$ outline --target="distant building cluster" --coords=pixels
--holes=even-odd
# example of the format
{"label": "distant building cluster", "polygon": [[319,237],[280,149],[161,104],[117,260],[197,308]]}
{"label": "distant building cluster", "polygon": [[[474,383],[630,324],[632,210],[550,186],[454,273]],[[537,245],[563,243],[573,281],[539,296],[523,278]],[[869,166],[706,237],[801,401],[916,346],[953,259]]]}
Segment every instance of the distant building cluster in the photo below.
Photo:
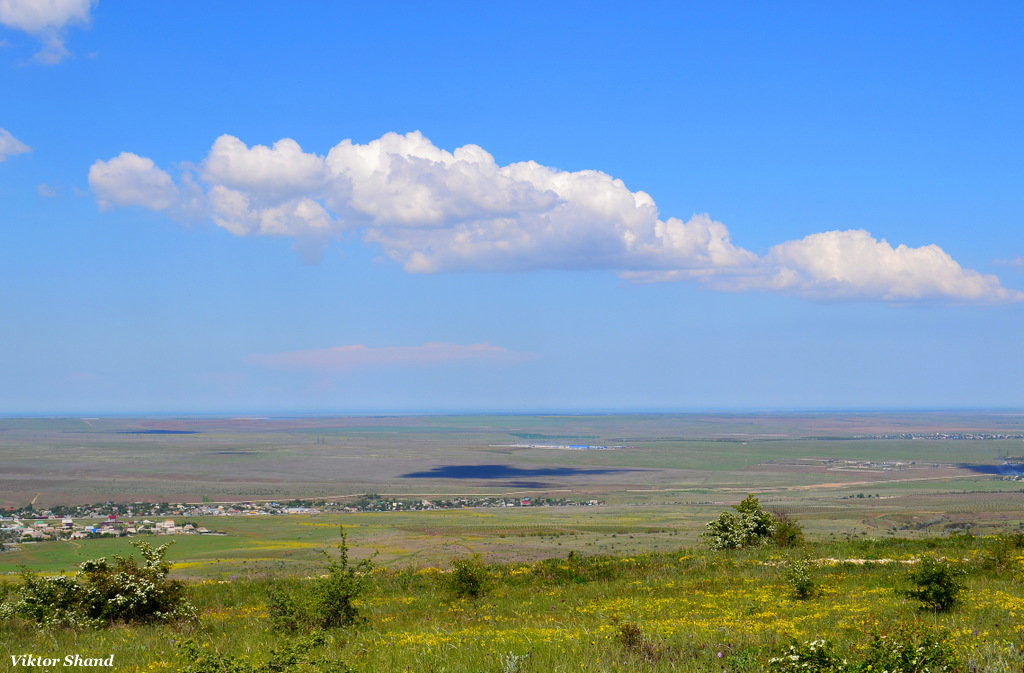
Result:
{"label": "distant building cluster", "polygon": [[169,504],[133,503],[129,504],[109,502],[90,505],[59,506],[39,511],[30,506],[9,510],[0,517],[0,539],[25,542],[56,540],[73,540],[111,536],[158,535],[224,535],[187,521],[190,517],[231,516],[313,515],[323,513],[387,512],[502,507],[568,507],[605,505],[604,501],[595,499],[579,500],[564,498],[492,496],[468,496],[439,499],[401,498],[368,494],[343,500],[293,500],[281,503],[276,501],[262,502]]}
{"label": "distant building cluster", "polygon": [[955,431],[953,432],[934,432],[928,433],[912,432],[877,434],[859,435],[854,438],[858,439],[887,440],[975,440],[1024,440],[1024,434],[963,431]]}
{"label": "distant building cluster", "polygon": [[129,521],[119,520],[116,515],[112,514],[105,519],[97,522],[76,522],[72,517],[55,517],[35,520],[18,518],[0,518],[0,529],[7,537],[23,542],[61,540],[76,540],[110,536],[115,537],[138,535],[181,535],[185,534],[206,535],[224,535],[192,523],[177,524],[172,518],[157,522],[147,519],[139,521]]}
{"label": "distant building cluster", "polygon": [[7,510],[6,517],[12,519],[52,519],[56,518],[121,520],[142,517],[162,518],[175,517],[281,515],[357,512],[408,511],[489,507],[554,506],[587,506],[604,505],[604,500],[518,496],[458,496],[443,498],[414,498],[373,494],[365,494],[330,500],[324,499],[277,501],[254,501],[230,503],[118,503],[110,502],[87,505],[57,506],[41,511],[29,506]]}
{"label": "distant building cluster", "polygon": [[515,444],[495,444],[489,445],[493,448],[511,448],[534,449],[568,450],[579,451],[600,451],[619,450],[627,448],[623,445],[614,446],[604,445],[574,444],[548,444],[526,443],[517,443]]}

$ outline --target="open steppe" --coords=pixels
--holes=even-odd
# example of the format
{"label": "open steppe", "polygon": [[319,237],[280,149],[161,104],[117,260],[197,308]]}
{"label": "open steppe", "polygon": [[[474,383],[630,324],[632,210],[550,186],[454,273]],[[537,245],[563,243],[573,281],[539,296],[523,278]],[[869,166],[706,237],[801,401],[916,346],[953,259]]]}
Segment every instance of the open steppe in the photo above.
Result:
{"label": "open steppe", "polygon": [[[1024,483],[1020,476],[1024,414],[906,414],[531,416],[464,416],[265,419],[0,419],[0,500],[9,509],[104,502],[222,503],[303,498],[350,503],[367,493],[386,503],[501,494],[512,501],[558,498],[588,506],[523,506],[281,515],[188,517],[194,524],[227,534],[147,537],[150,542],[174,541],[168,552],[172,577],[185,580],[200,619],[186,624],[129,626],[97,631],[39,629],[25,621],[7,621],[0,644],[10,654],[47,651],[116,657],[115,671],[270,671],[269,652],[300,641],[273,626],[271,594],[321,576],[344,527],[353,561],[370,558],[376,566],[358,603],[363,622],[328,634],[308,651],[320,661],[280,670],[494,673],[556,671],[783,671],[768,659],[790,643],[825,638],[844,656],[869,661],[873,634],[909,631],[907,642],[939,633],[966,670],[1018,671],[1023,660],[1021,582],[1024,557],[1013,541],[1024,526]],[[809,543],[795,548],[713,551],[700,542],[704,525],[753,492],[765,508],[799,520]],[[8,596],[15,593],[19,567],[35,574],[70,573],[86,559],[135,554],[126,539],[26,543],[0,555]],[[899,593],[913,561],[925,556],[950,559],[966,568],[964,600],[953,612],[933,615]],[[486,565],[489,590],[480,598],[459,596],[451,590],[452,561],[478,555]],[[796,599],[783,571],[795,558],[811,558],[817,590],[812,599]],[[194,642],[237,668],[196,668],[184,642]]]}
{"label": "open steppe", "polygon": [[[233,563],[301,563],[313,558],[341,522],[350,527],[355,548],[375,550],[384,562],[442,563],[458,550],[479,552],[500,560],[534,559],[565,552],[612,553],[633,549],[656,550],[695,542],[704,522],[749,493],[756,493],[767,508],[791,513],[815,536],[935,535],[970,528],[979,533],[1016,526],[1024,509],[1024,482],[1014,458],[1024,453],[1024,415],[1014,413],[931,413],[525,416],[410,416],[330,418],[182,418],[0,419],[0,505],[8,508],[104,502],[228,502],[301,498],[349,498],[361,494],[378,494],[385,500],[491,495],[601,500],[602,507],[508,508],[275,517],[218,517],[196,522],[229,533],[227,537],[179,538],[174,557],[194,575],[223,574]],[[52,570],[112,545],[112,541],[86,540],[77,545],[44,543],[0,556],[2,571],[27,561]]]}
{"label": "open steppe", "polygon": [[342,496],[368,492],[393,495],[463,493],[598,493],[620,501],[651,501],[753,491],[814,500],[819,494],[829,499],[866,490],[906,493],[952,492],[978,489],[1007,490],[997,480],[1005,458],[1024,454],[1024,415],[992,413],[866,413],[858,414],[512,416],[464,416],[317,418],[0,419],[0,506],[17,507],[35,501],[38,505],[140,500],[185,502]]}

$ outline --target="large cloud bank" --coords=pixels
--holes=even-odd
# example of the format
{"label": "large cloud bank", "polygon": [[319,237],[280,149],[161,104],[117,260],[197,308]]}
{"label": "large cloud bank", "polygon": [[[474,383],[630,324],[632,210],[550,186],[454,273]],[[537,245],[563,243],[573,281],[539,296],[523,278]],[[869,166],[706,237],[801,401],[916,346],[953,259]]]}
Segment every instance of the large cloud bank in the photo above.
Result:
{"label": "large cloud bank", "polygon": [[50,64],[58,63],[70,54],[64,44],[63,32],[68,25],[74,23],[89,23],[90,11],[97,0],[0,0],[0,25],[23,31],[37,37],[42,42],[43,48],[34,56],[37,61]]}
{"label": "large cloud bank", "polygon": [[306,152],[292,139],[251,147],[229,134],[217,138],[205,160],[175,179],[149,159],[125,152],[109,160],[95,162],[89,171],[89,182],[101,207],[139,206],[181,219],[208,219],[236,236],[291,236],[301,250],[314,249],[333,239],[352,234],[380,247],[408,271],[424,273],[465,270],[610,269],[637,281],[694,279],[711,288],[726,291],[762,290],[793,293],[817,299],[872,299],[892,301],[931,299],[987,302],[1024,300],[1024,294],[1001,287],[997,278],[964,268],[937,246],[894,247],[862,230],[823,232],[777,245],[761,257],[732,243],[727,227],[705,215],[662,219],[650,194],[629,190],[621,181],[599,171],[566,172],[529,161],[499,166],[488,152],[473,144],[449,152],[438,148],[417,131],[403,135],[389,133],[364,145],[344,140],[323,156]]}

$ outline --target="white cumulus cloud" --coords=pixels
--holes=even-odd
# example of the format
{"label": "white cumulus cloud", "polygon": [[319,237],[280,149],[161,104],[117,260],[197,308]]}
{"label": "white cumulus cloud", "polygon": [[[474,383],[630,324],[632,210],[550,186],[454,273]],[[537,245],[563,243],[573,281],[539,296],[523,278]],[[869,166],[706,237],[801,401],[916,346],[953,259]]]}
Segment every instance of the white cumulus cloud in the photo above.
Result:
{"label": "white cumulus cloud", "polygon": [[139,206],[156,211],[166,211],[178,206],[181,200],[180,190],[168,173],[157,167],[152,160],[129,152],[123,152],[108,161],[96,161],[90,168],[88,176],[89,183],[102,209],[108,209],[114,205],[123,206]]}
{"label": "white cumulus cloud", "polygon": [[764,289],[788,292],[819,299],[874,298],[891,301],[950,299],[965,301],[1024,301],[1024,293],[1003,288],[997,277],[964,268],[938,246],[930,245],[914,248],[904,245],[892,246],[885,239],[877,240],[864,229],[818,233],[774,246],[759,262],[757,272],[747,276],[714,278],[708,282],[723,289]]}
{"label": "white cumulus cloud", "polygon": [[16,138],[7,130],[0,128],[0,162],[2,162],[11,156],[24,153],[30,152],[31,148],[27,145]]}
{"label": "white cumulus cloud", "polygon": [[518,271],[537,269],[609,269],[635,281],[696,280],[713,289],[779,291],[819,299],[1019,301],[1024,294],[1002,288],[996,278],[963,268],[938,246],[894,247],[864,231],[826,232],[779,244],[762,257],[733,244],[726,226],[703,213],[684,219],[661,216],[652,197],[599,170],[565,171],[529,161],[500,165],[483,148],[469,144],[449,152],[435,146],[420,133],[388,134],[362,145],[346,139],[323,155],[307,152],[288,137],[268,146],[250,146],[230,135],[220,136],[194,172],[185,170],[177,181],[148,159],[129,153],[92,165],[89,181],[101,206],[133,205],[173,214],[203,216],[236,236],[266,235],[291,237],[306,254],[343,235],[357,235],[412,272],[428,273],[465,270]]}
{"label": "white cumulus cloud", "polygon": [[416,346],[369,347],[364,345],[353,345],[328,348],[285,352],[252,357],[255,363],[276,368],[318,371],[335,371],[369,367],[438,365],[472,363],[479,364],[509,364],[536,358],[533,354],[513,351],[488,344],[477,344],[465,345],[437,342]]}
{"label": "white cumulus cloud", "polygon": [[63,32],[68,25],[76,23],[87,24],[90,19],[90,13],[97,0],[0,0],[0,24],[31,34],[41,41],[44,48],[35,55],[36,60],[45,63],[58,63],[70,54],[64,44]]}

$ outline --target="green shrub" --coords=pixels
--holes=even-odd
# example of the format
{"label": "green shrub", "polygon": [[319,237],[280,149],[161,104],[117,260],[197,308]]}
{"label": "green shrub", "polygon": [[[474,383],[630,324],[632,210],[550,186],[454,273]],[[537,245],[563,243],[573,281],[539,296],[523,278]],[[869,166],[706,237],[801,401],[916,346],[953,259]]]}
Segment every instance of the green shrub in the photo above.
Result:
{"label": "green shrub", "polygon": [[136,540],[133,544],[143,556],[144,564],[140,566],[135,559],[115,555],[112,565],[104,558],[84,561],[74,577],[36,577],[25,570],[16,600],[5,602],[0,608],[0,617],[20,617],[43,625],[86,626],[96,627],[116,622],[135,623],[163,622],[194,618],[196,609],[185,599],[183,582],[166,580],[171,565],[163,559],[170,542],[155,549],[145,542]]}
{"label": "green shrub", "polygon": [[802,545],[805,541],[804,535],[802,527],[797,520],[784,513],[775,513],[773,517],[774,530],[772,534],[772,544],[778,547],[787,548]]}
{"label": "green shrub", "polygon": [[839,673],[850,670],[848,666],[848,661],[837,656],[831,644],[823,638],[810,641],[800,642],[792,641],[785,650],[778,652],[776,656],[769,658],[767,669],[770,673]]}
{"label": "green shrub", "polygon": [[620,626],[616,638],[626,651],[649,662],[656,662],[662,658],[664,652],[644,634],[641,628],[633,623],[627,623]]}
{"label": "green shrub", "polygon": [[452,570],[447,579],[449,589],[458,597],[479,597],[484,595],[488,589],[489,579],[488,571],[486,566],[478,555],[463,559],[456,559],[452,561]]}
{"label": "green shrub", "polygon": [[921,601],[924,607],[937,612],[946,612],[958,603],[959,595],[963,588],[960,578],[964,571],[944,560],[924,556],[916,566],[909,570],[907,577],[913,586],[909,589],[898,590],[901,594]]}
{"label": "green shrub", "polygon": [[290,642],[272,650],[264,661],[256,662],[250,661],[245,655],[232,655],[222,654],[212,647],[198,645],[194,640],[188,640],[179,644],[178,656],[181,663],[177,673],[288,673],[301,670],[308,670],[307,664],[314,667],[319,673],[351,673],[352,669],[345,665],[312,656],[311,651],[325,643],[326,639],[322,633],[314,633],[298,640]]}
{"label": "green shrub", "polygon": [[784,574],[785,580],[792,590],[796,598],[803,600],[813,597],[817,591],[817,586],[812,574],[813,562],[805,558],[799,559],[792,559],[787,562]]}
{"label": "green shrub", "polygon": [[715,520],[708,523],[702,536],[707,544],[714,549],[735,549],[763,544],[771,538],[775,531],[775,523],[771,514],[763,510],[757,498],[751,494],[740,503],[734,507],[735,513],[727,510]]}
{"label": "green shrub", "polygon": [[936,673],[959,670],[962,666],[949,643],[950,634],[944,630],[931,630],[904,624],[884,634],[875,633],[869,645],[868,650],[858,670],[865,671],[887,671],[891,673],[916,673],[921,672]]}
{"label": "green shrub", "polygon": [[316,628],[334,628],[354,625],[361,621],[357,600],[365,590],[373,567],[372,561],[367,559],[355,564],[349,562],[347,536],[342,527],[340,533],[341,542],[337,545],[338,557],[332,557],[327,551],[323,552],[328,561],[327,574],[299,585],[292,582],[279,582],[268,590],[268,612],[273,627],[280,632],[294,632],[304,625]]}
{"label": "green shrub", "polygon": [[268,613],[273,629],[279,632],[290,633],[298,631],[303,615],[293,594],[279,585],[270,587]]}
{"label": "green shrub", "polygon": [[340,532],[341,542],[337,547],[340,556],[332,558],[324,551],[328,559],[327,576],[313,581],[309,587],[311,598],[310,604],[313,623],[324,628],[328,628],[352,625],[360,621],[359,611],[355,601],[365,589],[369,574],[373,567],[372,560],[366,559],[354,565],[350,563],[348,556],[347,537],[343,529]]}
{"label": "green shrub", "polygon": [[884,634],[875,632],[859,660],[847,659],[836,654],[831,644],[823,639],[801,643],[794,641],[768,660],[767,670],[771,673],[938,673],[961,670],[962,664],[949,644],[950,634],[944,629],[928,629],[916,624],[901,624]]}

